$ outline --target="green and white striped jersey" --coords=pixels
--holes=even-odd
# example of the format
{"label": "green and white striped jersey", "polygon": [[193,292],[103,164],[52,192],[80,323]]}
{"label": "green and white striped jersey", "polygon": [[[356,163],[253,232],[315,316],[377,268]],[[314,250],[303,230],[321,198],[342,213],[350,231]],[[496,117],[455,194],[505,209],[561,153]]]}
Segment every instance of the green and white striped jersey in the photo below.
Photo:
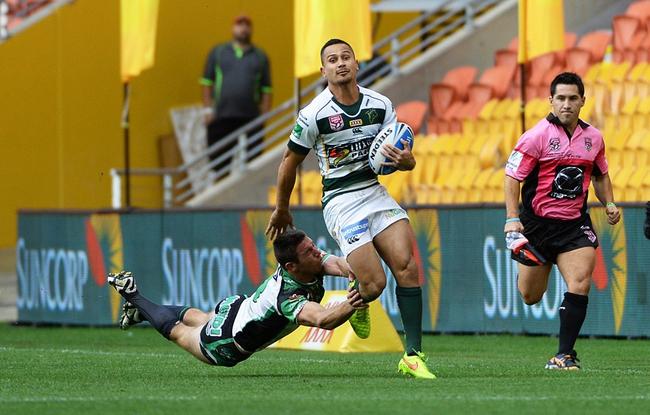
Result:
{"label": "green and white striped jersey", "polygon": [[306,154],[313,148],[319,162],[320,172],[323,178],[323,207],[335,196],[368,187],[378,185],[377,177],[369,166],[368,155],[371,142],[383,128],[396,121],[396,115],[392,103],[387,97],[366,88],[359,87],[360,96],[358,102],[350,106],[339,103],[327,87],[300,112],[288,144],[289,149],[300,154]]}
{"label": "green and white striped jersey", "polygon": [[[233,323],[232,334],[238,345],[248,352],[254,352],[264,348],[298,328],[297,316],[307,302],[312,301],[320,303],[324,295],[323,279],[322,275],[310,283],[302,283],[296,280],[278,265],[276,272],[262,283],[251,297],[246,298],[241,305]],[[324,263],[330,255],[324,255],[323,261]]]}

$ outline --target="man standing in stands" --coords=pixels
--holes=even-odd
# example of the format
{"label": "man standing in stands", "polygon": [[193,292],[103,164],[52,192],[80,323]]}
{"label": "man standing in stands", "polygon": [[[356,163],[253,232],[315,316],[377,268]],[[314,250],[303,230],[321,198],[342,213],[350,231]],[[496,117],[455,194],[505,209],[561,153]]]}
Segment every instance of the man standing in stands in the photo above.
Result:
{"label": "man standing in stands", "polygon": [[[207,129],[207,145],[211,146],[260,115],[269,111],[271,106],[271,91],[270,64],[265,52],[251,43],[252,22],[249,16],[242,15],[235,18],[232,30],[233,41],[215,46],[208,54],[203,75],[200,81]],[[224,146],[211,154],[210,159],[215,160],[232,147]],[[261,135],[247,145],[250,153],[262,140]],[[212,167],[217,171],[230,163],[232,156]],[[249,137],[260,132],[262,125],[249,133]]]}
{"label": "man standing in stands", "polygon": [[[518,264],[518,288],[526,304],[531,305],[540,301],[546,290],[549,275],[553,262],[557,265],[568,287],[559,310],[560,319],[559,346],[557,354],[548,361],[545,367],[549,369],[578,370],[580,366],[574,346],[586,316],[591,277],[594,270],[598,243],[587,209],[587,194],[592,178],[597,198],[605,206],[609,224],[614,225],[620,221],[620,214],[615,204],[602,135],[599,130],[578,118],[585,101],[583,82],[575,73],[561,73],[551,82],[550,93],[551,114],[522,135],[507,162],[505,184],[506,218],[504,230],[505,234],[521,233],[545,260],[541,266]],[[524,208],[519,212],[520,189]]]}

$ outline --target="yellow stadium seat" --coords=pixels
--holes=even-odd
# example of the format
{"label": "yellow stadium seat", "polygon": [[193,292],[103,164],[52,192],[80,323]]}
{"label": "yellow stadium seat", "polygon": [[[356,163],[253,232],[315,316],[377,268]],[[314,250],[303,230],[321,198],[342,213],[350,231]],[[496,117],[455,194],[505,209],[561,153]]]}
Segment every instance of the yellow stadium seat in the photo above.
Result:
{"label": "yellow stadium seat", "polygon": [[496,99],[491,99],[486,103],[484,104],[478,115],[478,119],[484,121],[493,119],[493,114],[495,109],[499,104],[500,100]]}
{"label": "yellow stadium seat", "polygon": [[637,165],[636,154],[634,151],[628,150],[624,150],[623,153],[622,159],[622,163],[623,167],[636,167]]}
{"label": "yellow stadium seat", "polygon": [[641,197],[643,192],[643,181],[647,173],[647,169],[643,169],[637,168],[634,172],[630,177],[625,190],[625,195],[623,200],[633,202],[642,201]]}
{"label": "yellow stadium seat", "polygon": [[623,93],[623,84],[631,67],[631,62],[623,62],[619,64],[613,64],[611,71],[601,71],[600,74],[602,77],[604,73],[608,72],[608,81],[602,80],[609,85],[609,98],[610,106],[609,110],[611,114],[618,114],[622,107]]}
{"label": "yellow stadium seat", "polygon": [[493,172],[490,177],[488,184],[492,191],[492,198],[488,201],[495,202],[502,202],[504,199],[504,188],[505,174],[503,169],[497,169],[499,168],[493,170]]}
{"label": "yellow stadium seat", "polygon": [[503,151],[501,147],[503,136],[496,136],[488,138],[488,140],[483,146],[479,155],[480,164],[482,168],[494,167],[502,163],[505,159]]}
{"label": "yellow stadium seat", "polygon": [[624,194],[624,191],[627,186],[630,179],[636,168],[632,167],[624,166],[618,173],[613,181],[614,191],[615,195],[620,195]]}
{"label": "yellow stadium seat", "polygon": [[625,145],[631,134],[631,130],[628,128],[623,128],[619,129],[616,129],[612,135],[610,140],[606,144],[608,149],[623,150],[625,147]]}
{"label": "yellow stadium seat", "polygon": [[595,82],[598,77],[600,69],[601,69],[602,63],[598,63],[593,65],[587,70],[587,72],[583,78],[583,81],[587,84],[591,84]]}
{"label": "yellow stadium seat", "polygon": [[650,170],[648,171],[647,171],[645,176],[642,182],[642,193],[641,191],[642,200],[650,200]]}
{"label": "yellow stadium seat", "polygon": [[637,107],[636,112],[633,116],[632,125],[633,130],[638,130],[650,127],[650,97],[647,97],[640,100],[639,104]]}
{"label": "yellow stadium seat", "polygon": [[609,166],[621,166],[623,162],[623,151],[621,150],[611,149],[613,150],[607,150],[606,152],[606,156]]}
{"label": "yellow stadium seat", "polygon": [[484,169],[479,171],[476,177],[473,182],[471,191],[468,196],[468,202],[479,202],[483,201],[483,196],[486,191],[489,193],[488,182],[492,173],[492,169]]}
{"label": "yellow stadium seat", "polygon": [[644,74],[648,67],[648,63],[644,62],[639,62],[631,68],[624,82],[623,88],[624,90],[624,99],[626,102],[635,97],[639,98],[638,90],[638,86]]}
{"label": "yellow stadium seat", "polygon": [[427,199],[426,203],[429,204],[440,204],[441,202],[441,189],[438,188],[434,186],[430,186],[428,191],[427,194]]}

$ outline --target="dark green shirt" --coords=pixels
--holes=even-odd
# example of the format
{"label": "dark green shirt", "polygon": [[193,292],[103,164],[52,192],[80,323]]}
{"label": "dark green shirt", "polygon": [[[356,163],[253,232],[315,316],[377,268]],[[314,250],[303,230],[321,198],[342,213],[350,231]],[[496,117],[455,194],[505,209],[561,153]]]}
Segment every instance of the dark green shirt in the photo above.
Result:
{"label": "dark green shirt", "polygon": [[203,76],[199,82],[205,86],[213,86],[213,94],[215,105],[216,119],[233,118],[253,118],[259,115],[259,105],[262,93],[271,93],[270,65],[266,54],[259,48],[252,46],[244,50],[243,50],[231,42],[215,46],[208,54]]}

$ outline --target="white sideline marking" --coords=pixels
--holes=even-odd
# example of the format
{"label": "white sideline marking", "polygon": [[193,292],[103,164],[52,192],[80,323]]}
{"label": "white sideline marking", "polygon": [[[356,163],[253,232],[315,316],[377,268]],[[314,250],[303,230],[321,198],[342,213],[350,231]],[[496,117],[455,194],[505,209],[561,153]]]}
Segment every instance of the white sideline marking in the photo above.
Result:
{"label": "white sideline marking", "polygon": [[[144,356],[149,357],[161,357],[180,356],[180,353],[162,353],[140,352],[124,352],[102,351],[83,349],[72,349],[66,348],[62,349],[52,348],[9,347],[0,346],[0,352],[14,351],[23,352],[51,353],[53,352],[60,353],[90,355],[123,356],[127,356],[140,357]],[[330,364],[334,363],[349,364],[349,362],[322,359],[306,358],[283,358],[264,356],[265,357],[260,356],[257,358],[267,361],[280,361],[308,363],[326,363]]]}
{"label": "white sideline marking", "polygon": [[[223,401],[228,399],[222,396],[217,396],[204,395],[200,396],[115,396],[93,397],[89,396],[73,397],[52,396],[26,397],[0,397],[0,402],[4,403],[8,403],[73,402],[96,402],[125,401],[182,401],[215,400]],[[437,401],[443,400],[450,401],[473,401],[477,402],[486,401],[522,401],[529,402],[554,400],[558,397],[544,396],[533,397],[531,396],[511,396],[507,395],[481,396],[458,395],[456,396],[431,396],[430,401]],[[609,401],[650,400],[650,396],[646,395],[617,396],[604,396],[575,396],[571,399],[590,402],[597,401]],[[358,397],[352,396],[338,395],[329,397],[330,400],[357,402]],[[396,401],[394,396],[375,397],[372,399],[383,401]],[[313,400],[313,397],[307,396],[294,396],[293,400]]]}
{"label": "white sideline marking", "polygon": [[176,355],[172,353],[161,353],[139,352],[122,352],[102,351],[82,349],[72,349],[40,348],[18,347],[8,347],[0,346],[0,352],[12,351],[25,352],[35,352],[52,353],[50,352],[73,354],[98,355],[119,356],[129,356],[140,357],[144,356],[151,357],[168,357]]}

